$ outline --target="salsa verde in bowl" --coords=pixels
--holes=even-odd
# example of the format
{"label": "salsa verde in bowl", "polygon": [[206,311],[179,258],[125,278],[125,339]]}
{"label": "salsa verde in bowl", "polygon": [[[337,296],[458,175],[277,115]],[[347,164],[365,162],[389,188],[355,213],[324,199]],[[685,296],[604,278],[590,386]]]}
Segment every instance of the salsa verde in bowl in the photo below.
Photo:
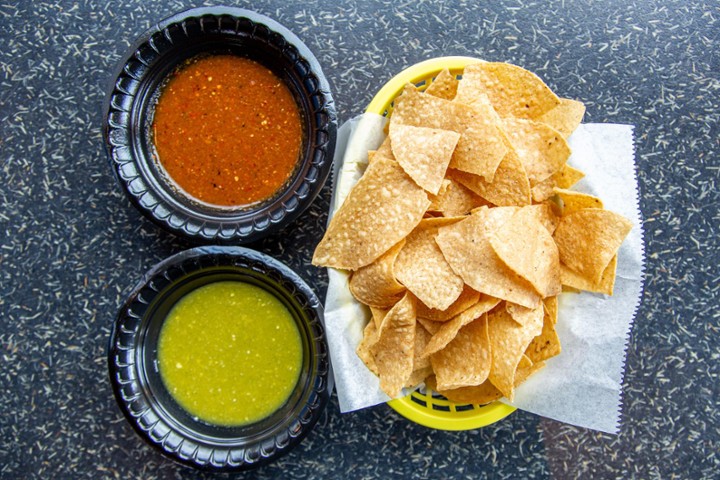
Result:
{"label": "salsa verde in bowl", "polygon": [[225,471],[248,470],[267,463],[290,451],[311,431],[328,401],[333,385],[320,301],[304,281],[285,265],[263,254],[240,247],[211,246],[194,248],[172,256],[152,268],[133,289],[117,316],[110,339],[108,357],[111,384],[120,409],[133,427],[144,440],[173,460],[198,468]]}

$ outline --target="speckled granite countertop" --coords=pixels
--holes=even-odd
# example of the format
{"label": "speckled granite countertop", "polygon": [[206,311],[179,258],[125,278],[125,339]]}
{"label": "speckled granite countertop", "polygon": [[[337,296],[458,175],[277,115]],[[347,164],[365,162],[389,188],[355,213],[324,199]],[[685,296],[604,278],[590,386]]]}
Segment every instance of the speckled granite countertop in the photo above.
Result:
{"label": "speckled granite countertop", "polygon": [[[433,56],[460,54],[516,63],[540,74],[561,95],[583,100],[589,109],[584,121],[634,124],[647,255],[647,283],[627,354],[623,424],[619,436],[600,434],[519,412],[485,429],[458,433],[435,431],[407,422],[386,406],[340,415],[335,398],[306,442],[280,461],[245,476],[259,478],[717,478],[720,467],[718,272],[720,64],[717,46],[720,12],[718,2],[654,1],[510,1],[482,7],[468,1],[338,1],[237,3],[281,21],[313,49],[332,85],[341,122],[360,112],[383,83],[408,65]],[[131,40],[154,22],[191,3],[130,0],[109,5],[97,0],[72,2],[7,2],[0,5],[0,200],[0,478],[206,478],[166,460],[142,442],[118,411],[108,383],[105,354],[110,325],[127,289],[155,262],[189,246],[159,230],[132,208],[115,183],[102,148],[100,109],[110,74]],[[326,273],[306,266],[323,231],[330,197],[328,188],[290,230],[251,246],[276,256],[296,269],[319,292],[325,291]]]}

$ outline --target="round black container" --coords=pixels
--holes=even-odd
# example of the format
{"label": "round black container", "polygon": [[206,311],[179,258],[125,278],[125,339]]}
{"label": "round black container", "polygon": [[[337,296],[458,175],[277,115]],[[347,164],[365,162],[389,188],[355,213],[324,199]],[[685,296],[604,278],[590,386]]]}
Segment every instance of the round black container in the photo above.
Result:
{"label": "round black container", "polygon": [[[328,402],[333,386],[329,357],[322,321],[322,307],[317,297],[303,280],[285,265],[263,254],[240,247],[209,246],[191,249],[173,256],[153,267],[136,286],[119,312],[111,334],[108,357],[111,384],[120,408],[135,430],[150,444],[172,459],[197,468],[225,471],[247,470],[264,464],[284,454],[297,445],[311,430]],[[303,363],[298,383],[286,403],[269,417],[252,424],[236,427],[226,427],[208,424],[193,417],[177,404],[162,382],[157,363],[157,343],[162,324],[172,306],[185,294],[208,283],[230,280],[251,283],[264,289],[282,301],[295,319],[303,344]]]}
{"label": "round black container", "polygon": [[[250,242],[277,231],[294,220],[310,205],[321,189],[330,172],[337,134],[337,117],[328,83],[316,59],[302,41],[280,24],[262,15],[242,9],[226,7],[207,7],[188,10],[164,20],[138,38],[121,61],[106,97],[103,113],[103,134],[109,159],[118,181],[131,202],[147,217],[168,231],[198,243],[241,243]],[[303,146],[298,164],[289,181],[270,199],[253,205],[230,207],[210,205],[188,195],[171,180],[155,157],[151,134],[154,106],[168,75],[192,58],[211,54],[232,54],[252,59],[266,66],[286,83],[298,104],[304,129]]]}

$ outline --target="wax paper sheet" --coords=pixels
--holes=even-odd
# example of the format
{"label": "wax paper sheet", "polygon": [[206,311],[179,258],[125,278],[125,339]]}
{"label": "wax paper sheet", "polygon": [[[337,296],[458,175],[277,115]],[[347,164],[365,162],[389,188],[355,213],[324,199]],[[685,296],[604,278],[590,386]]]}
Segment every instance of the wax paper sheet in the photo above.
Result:
{"label": "wax paper sheet", "polygon": [[[516,389],[513,405],[520,409],[567,423],[610,433],[617,433],[620,424],[622,388],[626,348],[632,323],[642,295],[644,254],[634,158],[633,127],[628,125],[606,124],[582,124],[568,140],[573,153],[568,163],[584,172],[587,176],[572,188],[600,197],[606,208],[628,217],[635,225],[618,252],[617,278],[613,297],[589,293],[568,293],[561,295],[557,330],[562,346],[562,354],[547,361],[547,366]],[[380,389],[377,377],[369,371],[355,353],[365,325],[370,317],[369,311],[352,297],[348,289],[348,273],[329,268],[329,284],[325,308],[325,321],[341,412],[346,412],[372,406],[390,400]],[[378,147],[384,138],[383,128],[385,120],[382,116],[366,113],[347,122],[340,128],[338,145],[335,156],[334,189],[330,215],[340,206],[352,187],[362,175],[367,164],[367,151]]]}

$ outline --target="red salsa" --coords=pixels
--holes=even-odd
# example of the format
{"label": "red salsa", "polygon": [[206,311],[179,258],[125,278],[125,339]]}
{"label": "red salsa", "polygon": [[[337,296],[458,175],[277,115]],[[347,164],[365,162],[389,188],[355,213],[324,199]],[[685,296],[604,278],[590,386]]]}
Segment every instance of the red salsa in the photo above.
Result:
{"label": "red salsa", "polygon": [[155,109],[153,124],[153,140],[159,160],[170,177],[188,194],[207,203],[225,206],[249,205],[272,197],[288,180],[298,162],[302,141],[302,127],[298,107],[291,92],[281,79],[264,66],[252,60],[232,55],[217,55],[196,59],[174,73],[162,90]]}

